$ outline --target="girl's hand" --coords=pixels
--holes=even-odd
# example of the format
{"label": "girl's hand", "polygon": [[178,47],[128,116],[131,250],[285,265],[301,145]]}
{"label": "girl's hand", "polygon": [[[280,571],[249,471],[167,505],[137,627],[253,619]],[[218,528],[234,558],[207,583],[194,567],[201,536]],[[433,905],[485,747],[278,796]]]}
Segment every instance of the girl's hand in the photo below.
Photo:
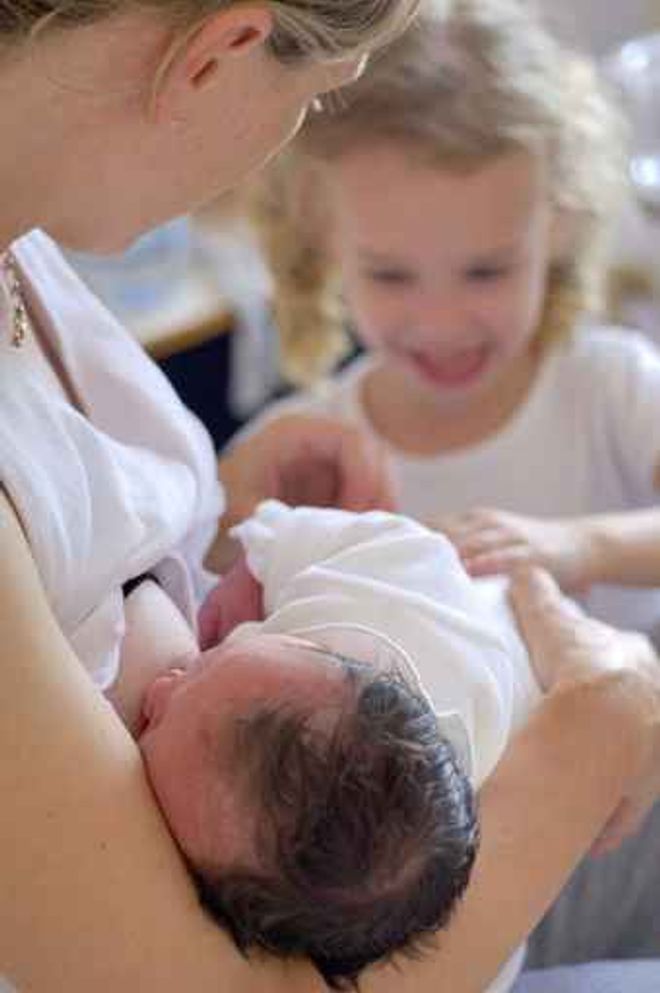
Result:
{"label": "girl's hand", "polygon": [[551,576],[539,569],[520,569],[512,578],[510,596],[522,634],[528,646],[536,675],[545,690],[551,692],[579,684],[602,684],[609,679],[615,692],[628,701],[637,724],[640,747],[639,771],[603,828],[592,849],[592,854],[602,854],[612,850],[637,831],[646,815],[660,795],[660,666],[657,655],[648,639],[636,633],[619,631],[588,617],[574,604],[564,598]]}
{"label": "girl's hand", "polygon": [[454,544],[467,571],[475,577],[511,572],[521,565],[538,565],[550,572],[565,591],[583,593],[590,584],[589,574],[591,553],[588,528],[583,527],[579,518],[559,519],[534,518],[488,508],[478,508],[461,514],[449,515],[434,523]]}
{"label": "girl's hand", "polygon": [[292,505],[333,506],[349,510],[392,509],[394,504],[392,484],[382,448],[357,427],[329,417],[301,415],[287,415],[272,421],[237,445],[219,463],[219,473],[226,490],[227,508],[222,527],[228,527],[247,517],[261,500],[274,497]]}

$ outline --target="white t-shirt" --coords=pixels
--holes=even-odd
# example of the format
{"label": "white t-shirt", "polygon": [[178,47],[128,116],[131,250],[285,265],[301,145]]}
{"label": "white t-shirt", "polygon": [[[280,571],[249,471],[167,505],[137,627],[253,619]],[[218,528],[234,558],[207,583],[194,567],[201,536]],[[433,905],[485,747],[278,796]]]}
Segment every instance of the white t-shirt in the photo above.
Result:
{"label": "white t-shirt", "polygon": [[[265,621],[242,624],[229,637],[238,639],[253,630],[302,635],[328,649],[381,669],[394,668],[427,694],[438,716],[441,730],[454,745],[465,770],[477,789],[497,763],[513,730],[522,723],[541,695],[506,602],[505,585],[501,580],[470,580],[447,539],[408,518],[378,511],[358,515],[339,510],[302,507],[294,509],[272,500],[261,503],[254,515],[231,530],[243,546],[250,571],[262,586]],[[518,975],[525,954],[521,945],[485,993],[506,993]]]}
{"label": "white t-shirt", "polygon": [[[389,445],[389,458],[401,511],[430,524],[446,513],[463,511],[476,506],[487,506],[524,514],[553,517],[620,511],[653,506],[659,501],[652,478],[660,456],[660,352],[642,336],[626,329],[581,329],[548,355],[524,404],[501,430],[476,446],[427,457],[405,455]],[[365,355],[313,393],[301,394],[272,405],[247,430],[285,412],[325,413],[360,424],[372,432],[361,403],[361,382],[375,359]],[[660,621],[660,591],[599,586],[582,601],[589,612],[619,626],[650,632]]]}
{"label": "white t-shirt", "polygon": [[22,290],[43,339],[43,347],[58,359],[77,402],[74,406],[45,371],[34,343],[12,348],[9,300],[0,289],[0,429],[1,479],[22,521],[47,595],[57,619],[80,659],[99,685],[106,688],[116,675],[119,647],[124,629],[122,582],[147,570],[155,571],[174,600],[194,624],[194,599],[205,587],[201,558],[212,536],[221,507],[214,452],[205,430],[178,398],[161,372],[74,274],[50,239],[36,230],[13,244],[11,250],[19,268]]}

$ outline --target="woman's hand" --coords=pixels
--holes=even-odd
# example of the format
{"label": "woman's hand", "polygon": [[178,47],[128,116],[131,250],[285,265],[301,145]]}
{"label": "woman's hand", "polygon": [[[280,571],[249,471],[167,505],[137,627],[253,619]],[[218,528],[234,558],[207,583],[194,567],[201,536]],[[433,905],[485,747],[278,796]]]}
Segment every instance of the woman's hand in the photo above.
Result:
{"label": "woman's hand", "polygon": [[597,683],[610,680],[623,701],[627,698],[638,727],[640,752],[638,772],[605,825],[592,850],[593,854],[601,854],[616,847],[628,836],[635,833],[651,807],[660,795],[660,667],[656,653],[647,638],[636,633],[619,631],[585,615],[575,604],[565,599],[551,575],[538,569],[523,569],[514,574],[511,585],[511,598],[521,631],[530,651],[533,666],[540,683],[548,691],[560,690],[571,685]]}
{"label": "woman's hand", "polygon": [[591,547],[589,530],[579,518],[555,519],[534,518],[489,508],[478,508],[460,514],[448,515],[433,524],[454,543],[467,571],[474,577],[510,572],[522,565],[538,565],[550,572],[565,591],[582,593],[590,584],[590,569]]}
{"label": "woman's hand", "polygon": [[222,526],[228,527],[247,517],[262,499],[276,498],[292,505],[334,506],[349,510],[392,509],[394,501],[391,482],[382,448],[358,428],[329,417],[298,415],[288,415],[270,422],[262,429],[231,448],[227,456],[220,460],[219,473],[226,490],[227,508]]}

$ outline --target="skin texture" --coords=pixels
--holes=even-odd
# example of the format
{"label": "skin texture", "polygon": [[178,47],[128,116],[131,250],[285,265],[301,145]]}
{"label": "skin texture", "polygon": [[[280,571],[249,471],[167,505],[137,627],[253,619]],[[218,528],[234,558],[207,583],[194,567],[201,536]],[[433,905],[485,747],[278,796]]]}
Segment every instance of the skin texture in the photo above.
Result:
{"label": "skin texture", "polygon": [[341,268],[347,302],[361,341],[381,358],[378,367],[367,379],[363,393],[368,416],[381,436],[402,450],[422,454],[467,444],[499,428],[528,391],[536,369],[536,357],[531,345],[543,302],[546,274],[552,247],[553,223],[540,166],[522,152],[503,156],[470,173],[452,173],[418,162],[396,147],[384,145],[351,151],[328,167],[334,208],[334,249]]}
{"label": "skin texture", "polygon": [[343,693],[342,669],[312,644],[294,636],[254,633],[229,640],[197,657],[187,668],[171,669],[149,685],[142,708],[146,722],[138,741],[152,786],[172,830],[184,852],[197,860],[205,859],[217,864],[220,857],[230,864],[252,858],[246,826],[250,821],[249,811],[243,810],[235,778],[236,755],[232,743],[237,721],[268,700],[299,708],[305,713],[327,713],[341,704]]}
{"label": "skin texture", "polygon": [[[70,248],[115,252],[127,246],[138,234],[225,191],[259,165],[296,131],[310,101],[317,93],[349,82],[360,70],[360,60],[285,69],[263,47],[273,22],[266,6],[250,3],[221,11],[205,20],[183,40],[152,11],[129,10],[75,31],[46,34],[39,45],[28,46],[19,58],[0,60],[0,91],[22,95],[2,102],[0,118],[4,133],[12,133],[12,154],[0,166],[0,184],[5,192],[0,228],[0,245],[38,224]],[[30,183],[16,167],[16,162],[31,162]],[[21,126],[25,120],[41,122],[38,128]]]}
{"label": "skin texture", "polygon": [[206,598],[198,614],[198,627],[200,648],[204,649],[211,648],[222,641],[240,624],[247,621],[258,621],[263,619],[263,600],[261,584],[256,580],[247,565],[245,554],[241,548],[237,557],[229,570],[223,575],[221,580]]}
{"label": "skin texture", "polygon": [[335,506],[354,511],[377,509],[394,510],[394,495],[384,447],[356,427],[331,418],[290,415],[279,419],[231,447],[219,462],[219,475],[225,489],[227,503],[216,540],[207,555],[206,566],[214,572],[225,572],[234,561],[238,549],[226,533],[231,526],[247,517],[261,500],[270,497],[294,505]]}

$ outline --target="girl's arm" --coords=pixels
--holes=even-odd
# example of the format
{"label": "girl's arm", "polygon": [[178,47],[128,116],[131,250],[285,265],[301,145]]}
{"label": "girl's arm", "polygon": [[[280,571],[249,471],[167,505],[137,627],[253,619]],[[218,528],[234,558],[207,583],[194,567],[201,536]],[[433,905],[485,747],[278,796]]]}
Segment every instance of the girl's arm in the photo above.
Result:
{"label": "girl's arm", "polygon": [[566,518],[547,518],[531,517],[488,508],[481,508],[445,517],[435,523],[454,543],[468,572],[474,576],[509,573],[523,564],[540,566],[548,570],[566,591],[579,593],[600,582],[642,587],[660,586],[660,508]]}
{"label": "girl's arm", "polygon": [[595,516],[583,519],[586,550],[586,576],[588,585],[595,583],[608,583],[644,587],[660,586],[660,509],[653,509]]}
{"label": "girl's arm", "polygon": [[222,573],[231,567],[240,548],[237,542],[227,535],[229,528],[248,517],[259,503],[268,498],[275,498],[291,505],[335,506],[350,510],[389,509],[395,504],[386,456],[382,448],[360,428],[329,416],[295,411],[272,418],[258,418],[255,426],[242,430],[223,453],[218,465],[218,472],[226,497],[226,506],[215,538],[207,553],[205,565],[211,572]]}
{"label": "girl's arm", "polygon": [[[0,823],[0,968],[23,993],[176,993],[186,989],[200,993],[320,993],[323,985],[309,967],[256,958],[247,963],[198,908],[190,882],[148,789],[136,747],[102,696],[95,690],[68,647],[48,609],[23,534],[6,499],[0,499],[0,641],[3,651],[0,703],[0,794],[4,801]],[[364,980],[368,993],[478,991],[500,962],[536,920],[620,798],[625,782],[639,769],[638,740],[647,725],[635,718],[636,686],[626,702],[614,688],[598,685],[592,693],[580,684],[550,698],[498,767],[482,798],[484,842],[473,886],[451,929],[441,937],[440,950],[420,963],[374,972]]]}

